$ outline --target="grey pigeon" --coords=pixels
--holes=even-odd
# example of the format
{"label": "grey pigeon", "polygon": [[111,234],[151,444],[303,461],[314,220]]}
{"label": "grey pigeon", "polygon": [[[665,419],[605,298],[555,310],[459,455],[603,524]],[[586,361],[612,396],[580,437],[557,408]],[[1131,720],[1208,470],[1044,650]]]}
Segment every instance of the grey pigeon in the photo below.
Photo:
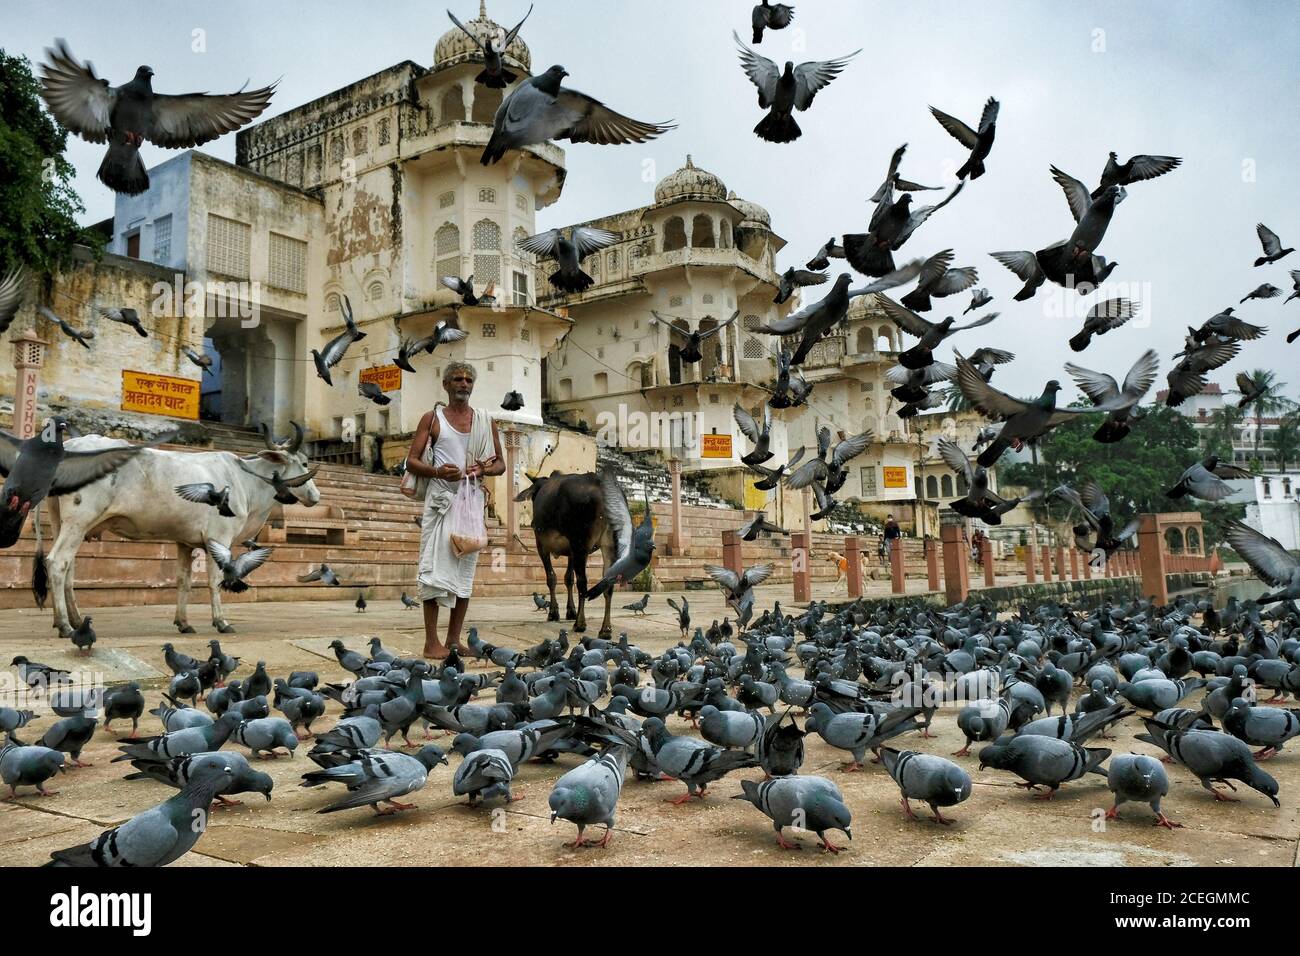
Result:
{"label": "grey pigeon", "polygon": [[1255,267],[1275,262],[1294,251],[1293,247],[1284,248],[1278,236],[1262,223],[1257,223],[1257,235],[1261,244],[1264,255],[1256,259],[1254,263]]}
{"label": "grey pigeon", "polygon": [[1069,344],[1072,350],[1078,352],[1087,348],[1094,335],[1103,335],[1122,326],[1135,316],[1139,310],[1138,304],[1126,298],[1112,298],[1097,303],[1091,307],[1085,317],[1081,331],[1069,339]]}
{"label": "grey pigeon", "polygon": [[218,792],[228,786],[234,772],[218,755],[203,755],[190,769],[187,783],[181,791],[157,806],[143,812],[85,844],[52,852],[50,866],[93,867],[142,867],[165,866],[182,856],[192,848],[206,830],[211,805]]}
{"label": "grey pigeon", "polygon": [[712,705],[706,705],[699,710],[699,722],[701,734],[704,740],[727,749],[737,748],[750,749],[756,747],[761,740],[765,727],[765,720],[755,712],[744,710],[735,711],[721,710]]}
{"label": "grey pigeon", "polygon": [[109,320],[126,326],[133,329],[139,336],[147,338],[148,333],[140,322],[139,315],[135,309],[127,307],[117,308],[107,308],[101,307],[96,310],[98,315]]}
{"label": "grey pigeon", "polygon": [[470,30],[448,10],[448,16],[457,27],[472,41],[482,54],[484,64],[484,68],[475,78],[475,82],[491,89],[505,89],[518,79],[517,75],[505,66],[503,56],[516,38],[521,27],[531,14],[533,7],[530,3],[529,11],[510,31],[498,30],[497,34],[481,38]]}
{"label": "grey pigeon", "polygon": [[825,283],[828,279],[828,273],[821,271],[802,270],[790,267],[780,275],[777,294],[772,301],[776,304],[780,304],[788,300],[793,294],[796,289]]}
{"label": "grey pigeon", "polygon": [[211,367],[213,363],[212,357],[208,355],[199,353],[188,347],[183,347],[182,352],[190,362],[201,369],[203,375],[212,375]]}
{"label": "grey pigeon", "polygon": [[756,44],[761,43],[765,29],[779,30],[784,29],[792,22],[794,15],[794,7],[783,3],[772,3],[768,0],[763,0],[751,10],[751,23],[753,34],[752,41]]}
{"label": "grey pigeon", "polygon": [[693,797],[704,798],[707,786],[733,770],[757,765],[758,761],[754,755],[740,750],[724,750],[694,738],[670,734],[659,717],[650,717],[643,722],[642,729],[653,752],[655,761],[666,775],[679,780],[688,787],[683,796],[669,802],[679,805]]}
{"label": "grey pigeon", "polygon": [[984,161],[991,150],[996,131],[996,124],[1000,104],[991,96],[985,104],[977,129],[973,130],[960,120],[931,106],[930,112],[945,130],[963,146],[971,151],[967,160],[956,172],[957,178],[964,180],[968,175],[973,181],[985,173]]}
{"label": "grey pigeon", "polygon": [[733,37],[738,48],[743,69],[758,91],[758,106],[769,111],[753,130],[759,138],[776,143],[787,143],[801,137],[802,131],[792,115],[795,110],[804,111],[809,109],[817,93],[835,79],[860,49],[843,57],[826,61],[808,61],[795,66],[792,61],[787,61],[783,71],[773,62],[744,45],[739,36],[733,30]]}
{"label": "grey pigeon", "polygon": [[877,300],[889,318],[904,332],[919,339],[917,344],[899,354],[899,363],[907,369],[920,369],[934,362],[933,350],[957,332],[986,325],[996,319],[1000,313],[990,313],[962,325],[955,324],[955,319],[950,316],[937,323],[932,323],[908,309],[884,296],[879,296]]}
{"label": "grey pigeon", "polygon": [[28,710],[22,710],[6,707],[0,707],[0,731],[8,741],[18,743],[14,732],[24,727],[35,718],[35,712]]}
{"label": "grey pigeon", "polygon": [[1195,343],[1194,330],[1189,328],[1184,350],[1174,357],[1182,359],[1167,373],[1168,392],[1165,402],[1170,407],[1177,407],[1187,400],[1203,391],[1207,384],[1206,373],[1221,367],[1234,359],[1241,349],[1240,343],[1233,341],[1223,341],[1216,336],[1202,344]]}
{"label": "grey pigeon", "polygon": [[601,494],[607,521],[613,532],[617,555],[600,580],[587,590],[586,600],[593,600],[613,588],[616,583],[633,581],[649,564],[655,551],[653,523],[648,498],[641,522],[634,527],[627,500],[612,470],[605,467],[600,474]]}
{"label": "grey pigeon", "polygon": [[[1267,328],[1246,322],[1232,315],[1234,308],[1228,308],[1206,320],[1201,326],[1192,332],[1192,339],[1199,344],[1216,338],[1220,341],[1226,340],[1237,341],[1252,341],[1261,337],[1267,332]],[[1244,373],[1240,373],[1237,378],[1238,388],[1245,392],[1242,384],[1243,380],[1253,386],[1250,377]]]}
{"label": "grey pigeon", "polygon": [[[566,846],[574,849],[585,846],[607,847],[611,838],[617,804],[622,788],[628,760],[632,750],[630,746],[616,746],[565,773],[555,784],[548,799],[552,824],[559,817],[576,824],[578,831],[574,842]],[[601,840],[594,842],[585,841],[583,835],[586,827],[596,824],[604,825],[605,831]]]}
{"label": "grey pigeon", "polygon": [[1223,479],[1251,479],[1254,475],[1249,471],[1223,461],[1216,455],[1211,455],[1203,461],[1195,463],[1180,475],[1178,483],[1164,493],[1170,498],[1179,498],[1188,496],[1205,501],[1217,501],[1232,495],[1235,490]]}
{"label": "grey pigeon", "polygon": [[121,756],[113,758],[113,762],[137,759],[163,761],[196,753],[218,750],[241,721],[241,716],[232,712],[228,712],[209,725],[184,728],[151,738],[145,738],[129,743],[119,744]]}
{"label": "grey pigeon", "polygon": [[63,334],[75,341],[88,351],[91,347],[88,341],[95,338],[95,332],[90,329],[78,330],[67,321],[44,305],[38,305],[37,310],[39,314],[59,328]]}
{"label": "grey pigeon", "polygon": [[1063,783],[1081,778],[1088,772],[1100,772],[1099,767],[1111,754],[1110,749],[1090,748],[1086,749],[1067,741],[1045,736],[1016,736],[1002,738],[993,744],[982,749],[979,755],[980,769],[990,767],[1011,771],[1027,782],[1019,785],[1031,790],[1046,787],[1046,792],[1040,799],[1051,799]]}
{"label": "grey pigeon", "polygon": [[[415,804],[399,803],[396,798],[423,788],[431,771],[440,763],[447,763],[443,750],[433,745],[425,745],[414,756],[385,750],[367,750],[355,752],[352,762],[303,774],[303,786],[313,787],[337,781],[346,785],[349,795],[317,812],[328,813],[370,805],[377,815],[389,815],[401,810],[413,809]],[[378,805],[382,802],[388,805],[382,809]]]}
{"label": "grey pigeon", "polygon": [[562,80],[570,74],[561,66],[555,64],[541,75],[529,77],[518,84],[504,100],[495,114],[492,133],[480,159],[483,165],[495,164],[510,150],[561,139],[576,143],[617,144],[646,142],[673,128],[670,124],[640,122],[615,112],[590,96],[562,86]]}
{"label": "grey pigeon", "polygon": [[[1233,700],[1229,710],[1222,720],[1224,730],[1248,744],[1263,748],[1253,755],[1256,760],[1267,759],[1280,751],[1287,740],[1300,735],[1300,709],[1283,710],[1260,706],[1253,706],[1241,697]],[[48,746],[54,746],[47,740],[42,740]]]}
{"label": "grey pigeon", "polygon": [[1263,534],[1241,521],[1233,520],[1227,524],[1225,536],[1234,550],[1251,568],[1260,579],[1276,589],[1255,599],[1258,604],[1300,600],[1300,561],[1282,546],[1280,542]]}
{"label": "grey pigeon", "polygon": [[17,797],[16,787],[21,786],[34,786],[42,797],[55,795],[59,792],[45,788],[45,782],[66,768],[64,755],[60,751],[40,745],[20,745],[11,741],[0,747],[0,781],[9,786],[9,796],[5,799],[13,799]]}
{"label": "grey pigeon", "polygon": [[270,802],[274,783],[268,774],[253,769],[243,755],[235,752],[212,752],[180,757],[162,764],[149,761],[135,761],[136,772],[126,775],[125,780],[150,779],[163,783],[175,789],[184,789],[196,775],[206,771],[215,763],[221,763],[230,768],[232,774],[215,796],[219,806],[239,805],[241,801],[228,799],[229,795],[244,793],[260,793]]}
{"label": "grey pigeon", "polygon": [[469,805],[502,797],[508,802],[523,798],[511,794],[511,783],[515,775],[515,768],[505,753],[497,748],[486,748],[471,753],[462,760],[453,777],[452,790],[455,795],[469,795]]}
{"label": "grey pigeon", "polygon": [[1275,807],[1280,806],[1278,782],[1257,765],[1247,744],[1228,734],[1210,730],[1176,728],[1155,719],[1143,718],[1148,732],[1136,738],[1157,745],[1199,779],[1203,788],[1211,792],[1216,801],[1238,802],[1213,786],[1213,782],[1222,782],[1234,790],[1229,780],[1238,780],[1269,797]]}
{"label": "grey pigeon", "polygon": [[900,788],[902,805],[908,818],[915,819],[909,800],[920,800],[930,805],[934,821],[943,824],[950,824],[954,821],[942,815],[940,808],[954,806],[968,799],[972,790],[972,779],[962,768],[944,757],[913,751],[899,751],[890,747],[881,747],[881,763]]}
{"label": "grey pigeon", "polygon": [[842,246],[836,242],[832,236],[806,264],[806,269],[818,271],[829,268],[829,258],[846,258],[846,253]]}
{"label": "grey pigeon", "polygon": [[115,88],[96,75],[91,64],[78,62],[61,39],[54,49],[46,49],[47,61],[41,68],[42,95],[54,116],[65,127],[92,143],[109,143],[96,176],[113,191],[135,196],[149,188],[149,177],[138,152],[144,141],[165,148],[193,148],[240,128],[262,113],[270,103],[276,85],[222,95],[195,93],[172,95],[155,93],[152,88],[153,69],[140,65],[131,81]]}
{"label": "grey pigeon", "polygon": [[571,238],[565,236],[560,229],[552,229],[517,241],[520,249],[535,255],[556,258],[558,269],[548,277],[550,283],[560,290],[571,293],[580,293],[590,287],[595,280],[581,269],[581,261],[589,255],[618,241],[618,234],[594,227],[578,226],[572,230]]}
{"label": "grey pigeon", "polygon": [[210,540],[207,544],[207,549],[213,563],[221,573],[220,589],[239,594],[250,587],[243,579],[269,560],[273,549],[264,547],[247,551],[234,558],[229,548],[219,542]]}
{"label": "grey pigeon", "polygon": [[42,746],[68,754],[71,758],[71,765],[78,768],[94,766],[80,761],[81,750],[92,740],[98,724],[97,718],[84,716],[67,716],[57,721],[48,728],[39,743]]}
{"label": "grey pigeon", "polygon": [[13,320],[21,303],[24,286],[25,274],[25,269],[20,265],[15,267],[0,280],[0,335],[7,331]]}
{"label": "grey pigeon", "polygon": [[358,392],[360,396],[379,406],[387,406],[392,400],[389,396],[385,395],[381,386],[374,382],[360,382],[358,388]]}
{"label": "grey pigeon", "polygon": [[806,728],[817,732],[825,742],[852,755],[853,762],[841,768],[845,772],[861,770],[867,749],[876,750],[886,741],[905,732],[921,729],[921,723],[916,718],[922,709],[913,707],[899,707],[881,715],[874,713],[834,713],[828,704],[819,701],[810,708],[811,717],[806,723]]}
{"label": "grey pigeon", "polygon": [[340,362],[352,344],[366,337],[367,333],[360,331],[355,322],[349,298],[344,294],[342,301],[342,310],[345,326],[344,330],[329,341],[321,352],[314,349],[310,350],[318,376],[328,385],[333,386],[330,370]]}
{"label": "grey pigeon", "polygon": [[1108,786],[1114,795],[1114,805],[1105,812],[1105,819],[1119,819],[1119,806],[1126,802],[1148,803],[1156,816],[1156,825],[1170,829],[1181,828],[1182,824],[1174,822],[1164,814],[1161,808],[1161,799],[1168,794],[1169,784],[1167,775],[1160,761],[1146,755],[1129,754],[1114,756],[1107,769]]}
{"label": "grey pigeon", "polygon": [[1204,686],[1205,680],[1198,678],[1186,681],[1163,678],[1156,678],[1149,680],[1142,680],[1135,683],[1121,683],[1115,693],[1140,709],[1155,712],[1176,706],[1186,695]]}
{"label": "grey pigeon", "polygon": [[1274,298],[1281,294],[1284,290],[1270,283],[1263,283],[1251,291],[1240,300],[1239,305],[1247,301],[1257,299],[1267,299]]}
{"label": "grey pigeon", "polygon": [[962,178],[944,199],[935,204],[911,209],[912,194],[904,193],[893,201],[881,201],[869,221],[867,233],[844,234],[843,239],[844,254],[853,268],[869,276],[886,278],[866,291],[877,292],[909,280],[911,268],[896,269],[892,253],[900,248],[928,218],[951,202],[964,188],[966,181]]}
{"label": "grey pigeon", "polygon": [[825,851],[838,854],[844,848],[831,843],[826,834],[831,830],[841,830],[851,839],[851,814],[838,787],[827,778],[816,776],[796,776],[778,778],[762,782],[741,780],[742,792],[731,799],[746,800],[771,819],[778,836],[778,845],[783,849],[798,849],[799,845],[785,842],[783,832],[786,826],[815,833]]}
{"label": "grey pigeon", "polygon": [[1118,155],[1114,151],[1110,152],[1097,189],[1092,192],[1092,198],[1097,198],[1111,185],[1125,186],[1136,182],[1148,180],[1166,174],[1181,165],[1181,158],[1169,156],[1140,154],[1132,156],[1128,161],[1122,164],[1118,163]]}

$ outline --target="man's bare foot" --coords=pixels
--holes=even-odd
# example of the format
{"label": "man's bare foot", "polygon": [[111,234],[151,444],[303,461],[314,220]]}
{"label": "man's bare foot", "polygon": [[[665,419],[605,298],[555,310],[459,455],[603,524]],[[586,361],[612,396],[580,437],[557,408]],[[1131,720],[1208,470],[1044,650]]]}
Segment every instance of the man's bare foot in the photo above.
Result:
{"label": "man's bare foot", "polygon": [[423,652],[423,657],[428,660],[444,660],[450,656],[451,650],[443,645],[439,644],[432,648],[426,647]]}

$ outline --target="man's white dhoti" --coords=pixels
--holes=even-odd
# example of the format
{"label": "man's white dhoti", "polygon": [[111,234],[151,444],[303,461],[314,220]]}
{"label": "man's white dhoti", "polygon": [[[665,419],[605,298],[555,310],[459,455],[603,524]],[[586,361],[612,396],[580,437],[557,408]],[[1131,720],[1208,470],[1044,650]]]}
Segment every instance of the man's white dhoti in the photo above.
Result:
{"label": "man's white dhoti", "polygon": [[[417,599],[421,601],[436,600],[441,606],[452,608],[458,598],[470,598],[478,559],[478,551],[458,558],[452,548],[446,522],[458,483],[434,478],[428,480],[421,526],[421,543],[417,579]],[[439,421],[439,438],[426,460],[435,466],[450,463],[462,469],[472,461],[491,461],[495,456],[490,414],[476,408],[468,436],[450,427],[439,406],[435,413]]]}

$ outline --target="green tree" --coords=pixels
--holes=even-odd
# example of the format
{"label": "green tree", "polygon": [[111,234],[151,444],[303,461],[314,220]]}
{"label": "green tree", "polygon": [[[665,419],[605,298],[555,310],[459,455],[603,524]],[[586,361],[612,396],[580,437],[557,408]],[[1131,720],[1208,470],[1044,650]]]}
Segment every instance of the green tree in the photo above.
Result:
{"label": "green tree", "polygon": [[1261,419],[1289,408],[1293,404],[1283,393],[1287,384],[1278,379],[1276,372],[1266,369],[1256,369],[1247,374],[1253,384],[1252,393],[1255,397],[1243,404],[1243,409],[1252,409],[1255,420],[1254,439],[1254,460],[1260,460],[1260,445],[1262,434]]}
{"label": "green tree", "polygon": [[948,410],[952,412],[962,412],[971,410],[973,406],[961,391],[955,385],[947,387],[944,391],[943,396],[945,404]]}
{"label": "green tree", "polygon": [[1279,473],[1284,472],[1288,462],[1300,461],[1300,411],[1292,411],[1287,413],[1280,418],[1278,426],[1272,437],[1272,443],[1277,459],[1277,466]]}
{"label": "green tree", "polygon": [[103,241],[91,230],[80,227],[75,219],[85,208],[70,184],[74,170],[64,156],[68,132],[43,111],[38,84],[25,57],[13,57],[0,48],[0,275],[21,263],[44,275],[70,262],[74,245],[86,245],[99,254]]}
{"label": "green tree", "polygon": [[[1038,463],[1016,463],[998,468],[1000,484],[1042,489],[1046,492],[1065,482],[1077,488],[1086,481],[1094,480],[1106,491],[1118,519],[1125,522],[1134,513],[1155,513],[1196,509],[1206,516],[1205,530],[1208,546],[1222,539],[1222,527],[1228,518],[1244,516],[1244,505],[1199,505],[1186,498],[1169,500],[1164,494],[1191,463],[1202,455],[1196,431],[1185,416],[1160,404],[1139,409],[1129,435],[1117,443],[1101,444],[1091,437],[1105,417],[1102,413],[1086,414],[1053,430],[1041,443]],[[1059,501],[1046,501],[1034,511],[1046,520],[1064,518],[1068,505]]]}
{"label": "green tree", "polygon": [[1205,454],[1215,454],[1223,460],[1231,463],[1234,459],[1233,448],[1238,432],[1245,415],[1235,404],[1228,403],[1215,410],[1210,417],[1210,424],[1203,434],[1203,446]]}

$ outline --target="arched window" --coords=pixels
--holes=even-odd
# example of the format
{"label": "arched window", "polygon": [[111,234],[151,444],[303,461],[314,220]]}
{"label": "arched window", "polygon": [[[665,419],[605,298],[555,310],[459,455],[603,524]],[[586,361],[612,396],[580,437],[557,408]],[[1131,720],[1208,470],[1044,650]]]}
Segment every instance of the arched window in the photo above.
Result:
{"label": "arched window", "polygon": [[942,498],[949,498],[953,496],[953,487],[952,476],[946,474],[941,477]]}
{"label": "arched window", "polygon": [[874,351],[872,339],[872,330],[868,327],[864,327],[858,330],[856,341],[856,352],[861,353],[868,353]]}
{"label": "arched window", "polygon": [[595,394],[600,395],[608,394],[608,373],[604,372],[597,372],[593,378],[593,390]]}
{"label": "arched window", "polygon": [[344,155],[344,145],[342,135],[336,134],[331,138],[330,145],[330,159],[332,163],[341,163]]}
{"label": "arched window", "polygon": [[[725,352],[725,331],[706,340],[701,347],[702,358],[699,364],[700,370],[700,377],[705,380],[717,374],[717,367],[724,360]],[[717,327],[718,321],[709,315],[701,320],[698,327],[700,332],[704,332]]]}
{"label": "arched window", "polygon": [[375,280],[368,285],[367,290],[367,298],[371,301],[377,301],[383,298],[384,294],[384,287],[381,281]]}
{"label": "arched window", "polygon": [[474,88],[474,95],[472,107],[472,122],[489,125],[493,124],[496,113],[502,102],[502,91],[476,84]]}
{"label": "arched window", "polygon": [[664,227],[662,251],[667,252],[685,248],[687,244],[684,222],[681,217],[674,216],[667,220]]}
{"label": "arched window", "polygon": [[1190,553],[1197,554],[1201,554],[1201,538],[1197,528],[1188,528],[1185,535],[1185,540],[1186,548]]}
{"label": "arched window", "polygon": [[497,223],[487,218],[475,222],[472,232],[472,246],[474,250],[474,274],[476,283],[485,289],[490,282],[499,282],[501,278],[500,257],[501,229]]}
{"label": "arched window", "polygon": [[[670,384],[680,384],[686,379],[685,367],[681,360],[680,347],[675,344],[670,344],[668,351],[669,379]],[[684,319],[677,319],[673,321],[674,327],[689,333],[689,325]]]}
{"label": "arched window", "polygon": [[478,202],[485,204],[496,204],[496,189],[489,187],[483,187],[478,190]]}
{"label": "arched window", "polygon": [[937,480],[935,476],[931,475],[926,478],[926,496],[930,499],[937,499],[939,496],[939,488]]}
{"label": "arched window", "polygon": [[501,231],[500,226],[492,220],[484,218],[474,224],[472,234],[472,248],[476,251],[500,251]]}
{"label": "arched window", "polygon": [[380,119],[378,123],[378,146],[388,145],[391,139],[390,126],[390,120],[386,117]]}
{"label": "arched window", "polygon": [[368,127],[363,125],[353,130],[352,136],[353,152],[353,156],[359,156],[366,152],[368,148]]}
{"label": "arched window", "polygon": [[893,330],[888,326],[881,326],[877,333],[877,351],[890,352],[895,351],[893,343]]}
{"label": "arched window", "polygon": [[465,120],[465,107],[461,88],[457,85],[451,87],[443,94],[440,105],[440,117],[443,124]]}
{"label": "arched window", "polygon": [[326,311],[332,313],[340,311],[341,305],[341,299],[338,293],[331,292],[326,297]]}
{"label": "arched window", "polygon": [[716,247],[713,222],[711,218],[703,214],[698,214],[693,218],[691,241],[692,248],[712,248]]}
{"label": "arched window", "polygon": [[1179,528],[1169,528],[1165,533],[1165,538],[1168,551],[1172,554],[1181,554],[1184,549],[1184,541],[1182,533]]}
{"label": "arched window", "polygon": [[969,485],[965,475],[958,474],[956,480],[956,491],[957,495],[963,496],[968,493]]}
{"label": "arched window", "polygon": [[568,378],[564,378],[559,381],[558,385],[559,399],[563,401],[572,399],[572,379]]}
{"label": "arched window", "polygon": [[457,226],[451,223],[446,223],[435,232],[435,271],[439,279],[444,276],[459,276],[461,267],[460,240],[459,230]]}
{"label": "arched window", "polygon": [[314,185],[320,181],[322,173],[322,149],[319,144],[315,144],[309,147],[307,154],[307,185]]}
{"label": "arched window", "polygon": [[729,223],[723,220],[719,234],[719,243],[721,248],[726,249],[730,248],[731,244],[731,228]]}

